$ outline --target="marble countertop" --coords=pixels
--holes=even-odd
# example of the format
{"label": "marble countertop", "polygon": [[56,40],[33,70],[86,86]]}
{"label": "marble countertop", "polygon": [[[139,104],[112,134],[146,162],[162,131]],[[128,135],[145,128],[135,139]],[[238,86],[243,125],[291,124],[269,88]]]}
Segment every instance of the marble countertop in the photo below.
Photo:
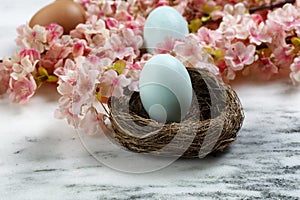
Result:
{"label": "marble countertop", "polygon": [[[122,173],[112,169],[96,161],[83,147],[76,131],[67,125],[65,121],[54,119],[53,112],[57,106],[58,95],[53,87],[43,87],[28,105],[22,106],[10,103],[5,98],[0,100],[0,200],[62,199],[66,200],[105,199],[268,199],[300,199],[300,89],[291,85],[287,80],[269,83],[243,84],[235,87],[244,107],[245,113],[245,122],[236,142],[223,153],[215,156],[209,156],[204,159],[180,159],[163,169],[154,172],[141,174]],[[15,49],[14,39],[16,35],[15,30],[18,25],[27,22],[34,12],[51,0],[44,0],[36,1],[32,0],[2,0],[0,7],[0,57],[12,54]]]}

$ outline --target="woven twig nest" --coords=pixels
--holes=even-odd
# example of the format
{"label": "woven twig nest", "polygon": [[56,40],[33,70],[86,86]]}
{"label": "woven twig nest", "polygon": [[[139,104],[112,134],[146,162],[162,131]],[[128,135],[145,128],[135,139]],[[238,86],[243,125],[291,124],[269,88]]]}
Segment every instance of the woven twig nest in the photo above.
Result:
{"label": "woven twig nest", "polygon": [[141,153],[147,153],[164,156],[174,156],[191,158],[198,157],[203,157],[210,153],[222,151],[233,142],[236,140],[237,134],[241,127],[244,119],[243,109],[236,93],[227,85],[211,73],[204,70],[192,68],[188,68],[194,90],[194,94],[191,108],[185,119],[178,123],[174,123],[162,124],[150,119],[143,107],[138,92],[132,93],[119,98],[114,97],[109,100],[108,105],[110,109],[110,119],[113,131],[110,136],[117,142],[131,151]]}

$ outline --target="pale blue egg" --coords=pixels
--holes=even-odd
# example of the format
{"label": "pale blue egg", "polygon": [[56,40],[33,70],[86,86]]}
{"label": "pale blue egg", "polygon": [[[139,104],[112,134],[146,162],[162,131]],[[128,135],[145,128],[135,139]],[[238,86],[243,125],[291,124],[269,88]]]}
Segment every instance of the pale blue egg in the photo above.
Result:
{"label": "pale blue egg", "polygon": [[144,46],[149,52],[153,52],[158,44],[163,42],[167,36],[169,36],[175,39],[183,39],[187,36],[189,32],[188,28],[188,24],[182,15],[175,9],[171,7],[167,6],[163,6],[157,8],[153,10],[147,18],[144,27]]}
{"label": "pale blue egg", "polygon": [[186,115],[189,112],[192,100],[192,95],[193,91],[190,77],[185,67],[179,60],[172,56],[168,54],[158,54],[160,55],[153,56],[145,65],[142,70],[139,83],[140,96],[143,106],[151,118],[159,122],[180,122]]}

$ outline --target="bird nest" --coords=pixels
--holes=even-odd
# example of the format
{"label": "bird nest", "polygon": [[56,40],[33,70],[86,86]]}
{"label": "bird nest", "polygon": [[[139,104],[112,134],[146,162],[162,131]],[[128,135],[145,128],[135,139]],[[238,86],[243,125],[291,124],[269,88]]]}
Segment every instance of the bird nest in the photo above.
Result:
{"label": "bird nest", "polygon": [[109,99],[108,105],[110,109],[109,117],[113,130],[110,136],[118,143],[124,147],[134,152],[151,154],[170,157],[171,156],[185,157],[187,158],[204,157],[208,154],[222,151],[236,140],[237,134],[241,127],[244,119],[243,109],[238,97],[234,90],[208,71],[194,68],[187,68],[191,79],[194,92],[192,103],[189,113],[185,117],[180,123],[160,123],[154,120],[150,119],[141,102],[138,92],[128,93],[124,96],[119,98],[113,97]]}

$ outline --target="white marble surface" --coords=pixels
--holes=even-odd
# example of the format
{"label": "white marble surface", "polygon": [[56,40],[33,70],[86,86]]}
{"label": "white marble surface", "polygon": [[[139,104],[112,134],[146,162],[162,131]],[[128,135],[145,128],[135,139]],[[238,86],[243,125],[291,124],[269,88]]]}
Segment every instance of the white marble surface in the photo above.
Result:
{"label": "white marble surface", "polygon": [[[162,170],[151,173],[136,175],[118,172],[100,164],[84,149],[75,131],[64,122],[54,119],[53,114],[58,96],[53,87],[46,87],[37,94],[30,103],[24,106],[9,103],[7,99],[0,99],[0,200],[62,199],[66,200],[83,199],[209,199],[300,199],[300,89],[292,86],[285,81],[263,84],[245,84],[235,87],[240,97],[245,110],[245,122],[237,141],[226,152],[215,157],[210,156],[202,160],[178,160],[170,166]],[[27,21],[33,13],[51,0],[1,0],[0,7],[0,57],[12,54],[15,48],[13,41],[16,35],[15,30],[18,25]]]}

